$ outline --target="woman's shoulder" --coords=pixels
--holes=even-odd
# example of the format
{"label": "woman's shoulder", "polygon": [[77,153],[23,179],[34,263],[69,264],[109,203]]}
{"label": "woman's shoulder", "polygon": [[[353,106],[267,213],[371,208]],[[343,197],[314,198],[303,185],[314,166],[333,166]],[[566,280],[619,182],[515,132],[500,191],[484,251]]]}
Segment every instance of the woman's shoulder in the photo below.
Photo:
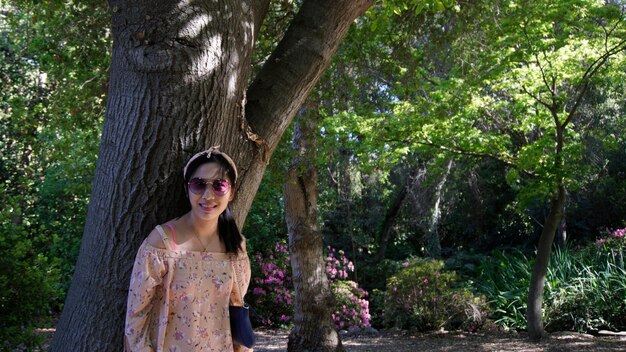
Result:
{"label": "woman's shoulder", "polygon": [[155,227],[150,233],[146,239],[146,243],[155,248],[162,249],[166,249],[166,247],[162,236],[159,232],[157,228]]}
{"label": "woman's shoulder", "polygon": [[172,236],[172,229],[171,227],[175,221],[175,219],[162,224],[156,226],[150,233],[146,239],[146,242],[153,247],[160,249],[167,249],[167,246],[165,245],[165,241],[170,240],[171,242]]}

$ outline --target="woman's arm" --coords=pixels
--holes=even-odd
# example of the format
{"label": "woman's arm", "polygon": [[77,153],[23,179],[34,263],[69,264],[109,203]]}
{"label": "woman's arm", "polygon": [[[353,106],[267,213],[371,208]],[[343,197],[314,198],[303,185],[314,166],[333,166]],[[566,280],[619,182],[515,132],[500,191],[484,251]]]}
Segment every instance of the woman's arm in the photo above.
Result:
{"label": "woman's arm", "polygon": [[[144,241],[137,254],[130,281],[127,305],[125,331],[125,345],[128,350],[133,352],[140,351],[154,351],[150,338],[150,331],[147,330],[151,325],[148,320],[151,316],[150,313],[154,306],[154,296],[157,288],[162,282],[166,271],[166,264],[163,257],[159,255],[154,247],[148,247]],[[152,233],[147,242],[151,242]]]}
{"label": "woman's arm", "polygon": [[233,287],[233,291],[231,295],[231,304],[238,306],[243,306],[243,299],[248,289],[251,277],[251,273],[250,262],[247,254],[245,244],[245,240],[242,247],[243,248],[242,252],[238,254],[236,260],[234,260],[233,265],[235,272],[234,274],[237,282],[237,287]]}
{"label": "woman's arm", "polygon": [[[237,288],[240,293],[241,291],[241,296],[238,294],[231,295],[231,304],[242,306],[244,302],[243,303],[243,299],[249,286],[250,281],[251,277],[251,271],[249,258],[247,255],[245,243],[245,238],[242,244],[243,251],[238,255],[237,259],[234,263],[234,268],[236,276],[238,282]],[[233,344],[234,352],[251,352],[254,350],[241,345]]]}

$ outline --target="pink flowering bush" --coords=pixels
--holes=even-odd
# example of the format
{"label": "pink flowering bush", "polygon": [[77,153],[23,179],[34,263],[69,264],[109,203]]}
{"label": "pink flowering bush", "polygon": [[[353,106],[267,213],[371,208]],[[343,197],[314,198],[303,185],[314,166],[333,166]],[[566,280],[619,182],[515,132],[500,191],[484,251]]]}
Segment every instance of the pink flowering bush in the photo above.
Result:
{"label": "pink flowering bush", "polygon": [[368,292],[358,287],[357,283],[348,279],[348,273],[354,271],[354,264],[347,258],[342,250],[338,251],[331,246],[327,246],[326,267],[326,273],[336,300],[335,312],[331,315],[337,329],[342,330],[346,330],[354,328],[370,327],[369,301],[365,298],[368,296]]}
{"label": "pink flowering bush", "polygon": [[384,325],[402,328],[412,328],[421,331],[437,330],[441,328],[454,329],[460,328],[472,331],[480,329],[487,320],[487,306],[483,298],[474,296],[470,291],[459,286],[459,279],[456,273],[443,271],[444,262],[436,260],[413,260],[406,263],[398,273],[388,279],[384,303]]}
{"label": "pink flowering bush", "polygon": [[626,227],[621,229],[617,229],[609,232],[608,236],[603,237],[596,240],[597,249],[598,249],[597,255],[599,256],[601,261],[607,260],[622,269],[625,269],[625,262],[624,258],[626,250]]}
{"label": "pink flowering bush", "polygon": [[327,246],[328,255],[325,260],[326,262],[326,272],[328,277],[330,281],[335,281],[349,278],[348,277],[348,272],[354,272],[354,264],[347,259],[343,250],[338,251],[331,246]]}
{"label": "pink flowering bush", "polygon": [[[274,254],[266,255],[258,253],[254,255],[253,266],[253,278],[245,300],[254,308],[253,320],[254,324],[270,327],[286,326],[292,322],[294,311],[293,305],[294,293],[289,255],[287,245],[283,243],[275,243]],[[365,290],[359,288],[356,282],[348,280],[349,272],[354,271],[354,264],[346,258],[344,252],[328,246],[325,261],[325,267],[331,289],[335,296],[336,306],[332,319],[338,329],[345,329],[370,326],[369,302],[366,298],[368,294]]]}
{"label": "pink flowering bush", "polygon": [[274,249],[274,253],[269,255],[263,255],[259,253],[254,255],[253,266],[253,278],[245,300],[253,307],[254,312],[252,318],[255,325],[261,325],[269,327],[283,326],[289,324],[293,316],[293,286],[289,256],[286,244],[277,242]]}
{"label": "pink flowering bush", "polygon": [[331,283],[331,287],[336,299],[336,311],[331,315],[337,329],[342,330],[348,330],[354,328],[362,328],[370,326],[369,302],[366,298],[368,295],[367,291],[359,288],[357,282],[346,280],[336,281]]}
{"label": "pink flowering bush", "polygon": [[623,254],[624,250],[626,247],[626,227],[622,229],[613,230],[609,232],[608,236],[603,237],[596,240],[596,244],[600,253],[611,253],[613,256]]}

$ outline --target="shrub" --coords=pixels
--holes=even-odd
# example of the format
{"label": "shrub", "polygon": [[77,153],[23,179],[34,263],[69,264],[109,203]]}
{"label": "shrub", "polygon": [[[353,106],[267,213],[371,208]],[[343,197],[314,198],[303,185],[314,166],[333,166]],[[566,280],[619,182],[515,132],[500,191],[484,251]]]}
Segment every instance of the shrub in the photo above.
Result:
{"label": "shrub", "polygon": [[[32,227],[28,226],[28,217],[21,214],[18,203],[7,197],[8,202],[3,205],[7,206],[0,213],[0,317],[0,349],[11,349],[19,344],[34,348],[40,341],[33,335],[34,327],[41,327],[42,320],[50,315],[50,303],[59,297],[60,293],[55,287],[55,283],[59,280],[58,270],[45,255],[40,254],[39,244],[40,239],[31,233],[39,233]],[[14,221],[20,217],[22,221]]]}
{"label": "shrub", "polygon": [[361,328],[370,326],[369,301],[364,297],[368,297],[368,292],[360,288],[356,282],[348,280],[349,272],[354,272],[354,264],[347,258],[342,250],[338,251],[331,246],[327,246],[328,254],[326,258],[326,273],[330,283],[331,289],[335,297],[335,310],[332,315],[333,320],[337,329],[342,329]]}
{"label": "shrub", "polygon": [[[256,260],[253,264],[253,281],[246,300],[252,304],[254,310],[253,319],[254,324],[270,327],[284,326],[290,324],[294,313],[293,302],[293,284],[291,276],[290,260],[286,244],[277,242],[272,255],[255,254]],[[335,297],[336,305],[332,318],[337,329],[345,329],[370,326],[369,303],[366,298],[369,293],[359,288],[357,283],[347,280],[350,272],[354,270],[354,264],[346,258],[344,252],[328,246],[325,267],[331,289]]]}
{"label": "shrub", "polygon": [[486,319],[486,305],[481,297],[476,297],[467,289],[459,286],[459,281],[456,273],[443,271],[444,262],[436,260],[415,260],[405,263],[405,268],[388,280],[385,298],[384,320],[385,326],[393,326],[401,328],[411,328],[421,331],[437,330],[441,328],[477,330],[483,325]]}
{"label": "shrub", "polygon": [[337,329],[342,329],[361,328],[370,326],[369,301],[365,298],[369,294],[364,290],[359,288],[357,282],[346,280],[331,282],[331,288],[336,300],[335,312],[331,315]]}
{"label": "shrub", "polygon": [[[618,229],[588,246],[577,251],[573,251],[568,248],[555,250],[551,266],[567,274],[559,276],[561,283],[558,288],[555,284],[547,286],[546,311],[545,317],[547,330],[570,330],[583,331],[605,329],[613,329],[618,330],[626,328],[626,271],[624,267],[624,253],[626,246],[625,229]],[[553,282],[555,274],[549,273]]]}
{"label": "shrub", "polygon": [[[605,329],[626,329],[626,271],[624,267],[624,251],[626,244],[623,230],[617,230],[593,243],[583,248],[573,249],[569,247],[557,248],[553,251],[548,269],[544,290],[544,323],[547,331],[568,330],[583,331]],[[495,251],[490,255],[482,259],[475,277],[477,289],[486,296],[494,312],[494,322],[505,329],[522,330],[527,328],[526,312],[528,288],[533,261],[520,251]]]}
{"label": "shrub", "polygon": [[526,311],[528,292],[530,281],[530,274],[532,270],[531,260],[522,252],[518,250],[511,251],[493,251],[490,255],[482,257],[479,263],[474,280],[477,291],[486,297],[493,313],[494,323],[505,330],[524,330],[527,326]]}
{"label": "shrub", "polygon": [[384,328],[384,309],[385,295],[385,291],[374,288],[369,295],[369,302],[370,322],[372,327],[379,328]]}
{"label": "shrub", "polygon": [[251,303],[254,311],[252,315],[252,319],[255,324],[270,327],[282,326],[288,324],[292,319],[294,311],[292,303],[293,301],[293,285],[291,274],[290,261],[286,244],[278,242],[275,245],[273,254],[265,256],[259,253],[255,254],[255,261],[253,261],[253,280],[248,295],[247,301]]}

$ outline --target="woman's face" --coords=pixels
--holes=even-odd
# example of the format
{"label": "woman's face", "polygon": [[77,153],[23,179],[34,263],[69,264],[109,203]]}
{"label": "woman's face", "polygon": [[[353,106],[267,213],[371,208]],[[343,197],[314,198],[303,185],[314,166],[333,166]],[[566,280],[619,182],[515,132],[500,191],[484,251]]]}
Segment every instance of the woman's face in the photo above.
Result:
{"label": "woman's face", "polygon": [[234,190],[231,185],[230,190],[227,184],[219,181],[224,179],[231,183],[224,169],[217,162],[212,162],[203,164],[197,168],[190,179],[193,183],[195,179],[202,179],[205,183],[204,192],[198,194],[191,191],[192,186],[188,184],[188,194],[191,205],[191,212],[195,218],[205,220],[216,220],[219,216],[226,208],[234,196]]}

